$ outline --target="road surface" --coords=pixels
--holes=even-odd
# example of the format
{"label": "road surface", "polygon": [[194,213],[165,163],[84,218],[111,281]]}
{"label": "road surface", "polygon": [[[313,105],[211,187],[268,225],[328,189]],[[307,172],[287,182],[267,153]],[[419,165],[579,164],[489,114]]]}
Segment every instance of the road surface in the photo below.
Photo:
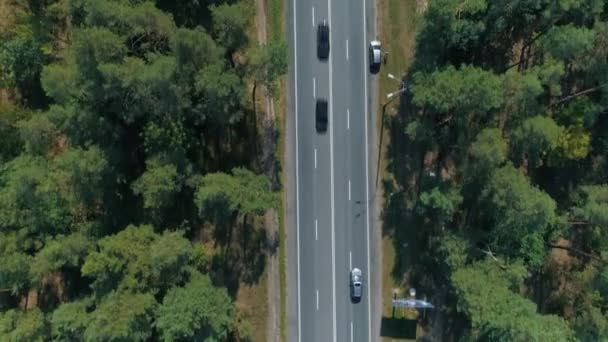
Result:
{"label": "road surface", "polygon": [[[371,240],[374,222],[371,200],[373,187],[372,166],[374,159],[371,136],[374,130],[369,92],[371,79],[367,61],[367,45],[373,33],[373,0],[289,0],[290,62],[290,98],[287,145],[289,266],[288,288],[289,304],[289,341],[375,341],[377,336],[373,303],[380,300],[370,289],[377,272],[373,262],[375,249]],[[326,62],[316,58],[317,36],[317,24],[326,19],[330,27],[330,57]],[[349,272],[355,266],[363,271],[364,284],[363,299],[358,303],[352,303],[349,294]],[[327,99],[329,104],[329,125],[326,133],[320,134],[315,131],[315,102],[317,98]]]}

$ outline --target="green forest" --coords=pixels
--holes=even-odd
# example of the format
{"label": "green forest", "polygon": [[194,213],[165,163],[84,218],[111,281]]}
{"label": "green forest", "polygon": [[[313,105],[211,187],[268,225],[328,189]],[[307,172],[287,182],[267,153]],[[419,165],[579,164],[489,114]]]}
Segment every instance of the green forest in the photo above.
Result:
{"label": "green forest", "polygon": [[261,217],[268,209],[281,207],[277,176],[265,174],[265,160],[261,160],[260,114],[256,112],[256,84],[272,90],[278,77],[287,71],[287,44],[277,41],[261,47],[247,37],[254,11],[252,1],[210,0],[2,0],[0,4],[0,341],[193,341],[249,341],[252,327],[238,317],[234,302],[239,285],[257,282],[264,269],[267,238]]}
{"label": "green forest", "polygon": [[398,259],[392,275],[401,278],[407,271],[408,282],[423,290],[437,307],[436,313],[427,316],[427,329],[431,330],[441,316],[443,340],[468,341],[608,341],[608,0],[430,0],[426,8],[416,36],[416,57],[403,80],[410,91],[402,96],[399,114],[387,119],[391,141],[387,153],[391,177],[384,180],[386,203],[384,213],[385,228],[392,231]]}

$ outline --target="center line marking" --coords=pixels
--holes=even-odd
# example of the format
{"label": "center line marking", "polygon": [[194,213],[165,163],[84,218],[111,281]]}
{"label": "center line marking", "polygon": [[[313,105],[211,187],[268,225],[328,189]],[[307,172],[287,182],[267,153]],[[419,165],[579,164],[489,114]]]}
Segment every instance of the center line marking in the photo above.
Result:
{"label": "center line marking", "polygon": [[348,199],[350,202],[351,198],[351,182],[349,179],[348,184]]}
{"label": "center line marking", "polygon": [[314,152],[314,166],[316,170],[317,167],[317,150],[315,147]]}
{"label": "center line marking", "polygon": [[349,49],[348,38],[346,41],[346,59],[349,60]]}
{"label": "center line marking", "polygon": [[319,292],[317,289],[316,294],[316,308],[318,312],[319,309]]}
{"label": "center line marking", "polygon": [[315,24],[315,9],[313,5],[312,10],[312,25],[314,28]]}
{"label": "center line marking", "polygon": [[316,78],[313,77],[313,98],[316,98]]}
{"label": "center line marking", "polygon": [[350,113],[348,108],[347,110],[347,128],[349,131],[350,127]]}
{"label": "center line marking", "polygon": [[319,220],[315,219],[315,240],[318,240],[318,221]]}

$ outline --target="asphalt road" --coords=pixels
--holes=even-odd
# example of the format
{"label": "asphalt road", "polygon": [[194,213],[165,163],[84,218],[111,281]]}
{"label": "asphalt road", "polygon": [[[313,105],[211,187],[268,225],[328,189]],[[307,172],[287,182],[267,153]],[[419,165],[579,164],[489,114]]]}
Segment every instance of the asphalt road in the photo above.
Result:
{"label": "asphalt road", "polygon": [[[371,297],[378,291],[369,291],[375,274],[372,260],[375,249],[370,246],[370,235],[374,220],[370,220],[370,200],[372,176],[370,171],[374,158],[369,152],[373,125],[368,92],[370,79],[367,57],[372,6],[372,0],[290,0],[291,59],[290,72],[290,105],[287,144],[289,255],[288,299],[289,303],[289,341],[371,341],[375,340],[372,303],[381,299]],[[330,57],[326,62],[316,58],[317,36],[317,24],[326,19],[330,27]],[[352,303],[349,294],[349,272],[354,266],[363,270],[364,286],[363,299],[358,303]],[[326,133],[320,134],[315,131],[315,102],[317,98],[327,99],[329,104],[329,125]]]}

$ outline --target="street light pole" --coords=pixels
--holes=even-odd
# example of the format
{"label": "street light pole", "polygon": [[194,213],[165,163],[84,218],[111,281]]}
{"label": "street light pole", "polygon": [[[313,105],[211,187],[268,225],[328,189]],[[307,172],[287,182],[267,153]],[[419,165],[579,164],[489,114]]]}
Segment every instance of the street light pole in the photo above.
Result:
{"label": "street light pole", "polygon": [[384,125],[386,108],[393,100],[398,97],[394,97],[406,91],[407,87],[403,81],[398,79],[392,74],[388,72],[388,78],[401,82],[401,88],[398,90],[390,93],[386,96],[388,100],[384,103],[382,107],[381,126],[381,131],[380,135],[377,165],[376,174],[376,188],[378,185],[380,170],[380,165],[382,149],[382,145]]}

